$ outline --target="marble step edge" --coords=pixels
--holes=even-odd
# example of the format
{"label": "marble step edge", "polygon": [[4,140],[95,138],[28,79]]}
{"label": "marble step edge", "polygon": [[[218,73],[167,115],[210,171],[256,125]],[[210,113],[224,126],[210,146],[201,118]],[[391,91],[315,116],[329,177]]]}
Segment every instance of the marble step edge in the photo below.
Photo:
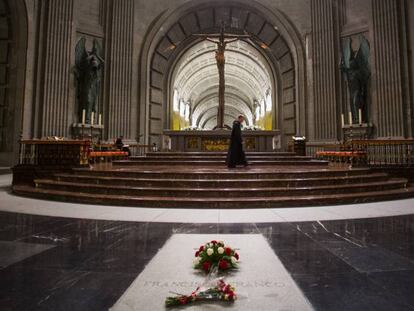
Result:
{"label": "marble step edge", "polygon": [[[227,151],[206,151],[202,152],[198,151],[170,151],[162,152],[164,151],[160,151],[158,152],[147,152],[146,155],[154,156],[175,155],[227,155]],[[268,155],[293,156],[298,155],[294,152],[280,152],[274,151],[276,152],[266,151],[245,151],[246,156],[247,155]]]}
{"label": "marble step edge", "polygon": [[[155,161],[151,160],[145,161],[123,160],[117,160],[112,162],[113,165],[120,166],[148,165],[190,165],[194,166],[198,165],[214,165],[221,164],[225,165],[225,161],[219,162],[221,161],[195,161],[179,160],[175,161],[171,160],[166,161],[164,160]],[[308,166],[315,165],[325,166],[329,164],[329,161],[317,160],[290,161],[275,161],[271,160],[265,161],[251,160],[253,161],[248,161],[250,165],[300,165]]]}
{"label": "marble step edge", "polygon": [[246,208],[275,208],[329,205],[342,204],[353,204],[409,198],[414,196],[414,187],[384,191],[378,191],[344,194],[339,197],[336,195],[317,195],[298,197],[245,198],[188,198],[184,197],[180,198],[172,197],[135,197],[115,195],[96,195],[88,193],[75,193],[67,191],[44,189],[27,186],[14,186],[13,189],[14,194],[43,199],[79,203],[140,207],[181,208],[205,208],[209,209],[216,208],[241,209]]}
{"label": "marble step edge", "polygon": [[[187,156],[170,155],[162,156],[152,156],[145,155],[147,156],[131,156],[127,159],[131,160],[152,159],[162,160],[163,159],[167,160],[174,159],[180,159],[184,160],[201,159],[213,160],[220,159],[226,159],[227,157],[226,155],[222,155],[204,156],[205,155]],[[286,156],[264,155],[246,155],[246,159],[269,159],[292,160],[311,160],[315,158],[308,156]]]}
{"label": "marble step edge", "polygon": [[167,171],[162,169],[156,170],[152,167],[150,171],[146,167],[129,168],[112,168],[103,170],[101,169],[77,168],[72,168],[72,171],[77,174],[92,176],[135,176],[157,176],[172,176],[176,179],[187,178],[196,176],[196,179],[205,180],[203,179],[209,180],[212,178],[227,178],[230,176],[233,178],[265,178],[265,176],[274,178],[276,176],[298,176],[318,176],[322,175],[327,176],[351,176],[363,173],[369,173],[372,171],[368,168],[354,168],[350,169],[320,168],[313,170],[283,170],[282,168],[275,171],[256,171],[239,169],[229,170],[224,167],[218,167],[213,171],[197,171],[197,166],[191,170],[183,170],[183,168],[175,167]]}
{"label": "marble step edge", "polygon": [[355,180],[368,180],[379,179],[383,180],[389,178],[389,175],[385,173],[373,173],[357,175],[341,176],[331,176],[300,178],[267,178],[245,179],[230,179],[226,175],[227,179],[196,179],[192,178],[188,179],[164,178],[146,178],[124,177],[105,176],[95,175],[90,175],[68,174],[61,173],[53,175],[57,180],[64,179],[71,179],[73,180],[78,179],[83,180],[121,182],[134,182],[151,183],[164,182],[195,183],[216,183],[220,184],[233,182],[247,184],[249,185],[253,183],[290,183],[334,181],[347,182]]}
{"label": "marble step edge", "polygon": [[112,185],[94,184],[67,182],[57,181],[49,179],[35,179],[34,182],[37,187],[64,187],[77,189],[80,188],[91,190],[102,190],[134,192],[170,192],[179,195],[182,193],[192,193],[197,196],[197,193],[219,195],[224,193],[235,194],[235,195],[242,194],[247,196],[252,193],[276,193],[281,192],[287,194],[295,192],[330,191],[334,190],[339,191],[363,191],[368,188],[377,187],[383,189],[386,187],[406,187],[408,181],[406,179],[398,178],[394,178],[384,182],[359,183],[345,184],[338,188],[338,185],[324,185],[301,187],[264,187],[247,189],[245,188],[188,188],[166,187],[140,187],[120,185]]}

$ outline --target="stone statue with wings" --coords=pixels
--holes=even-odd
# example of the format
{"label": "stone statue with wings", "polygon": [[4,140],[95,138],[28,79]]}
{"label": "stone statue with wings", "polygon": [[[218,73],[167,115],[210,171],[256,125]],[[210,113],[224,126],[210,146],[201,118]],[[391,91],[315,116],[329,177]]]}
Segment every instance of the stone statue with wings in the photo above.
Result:
{"label": "stone statue with wings", "polygon": [[370,47],[366,38],[362,34],[359,38],[359,48],[356,50],[353,49],[353,42],[351,38],[347,38],[344,43],[340,68],[343,74],[344,79],[347,83],[349,91],[350,103],[350,110],[352,114],[353,123],[356,123],[358,119],[358,110],[361,109],[362,113],[362,118],[364,122],[368,122],[368,110],[367,103],[368,85],[371,73],[370,72]]}
{"label": "stone statue with wings", "polygon": [[88,52],[86,49],[86,38],[82,37],[76,45],[75,52],[75,74],[77,82],[77,95],[79,106],[79,114],[82,115],[82,111],[85,110],[85,120],[87,124],[90,124],[92,112],[96,113],[97,99],[100,93],[101,80],[102,76],[102,71],[104,63],[103,56],[103,51],[101,46],[98,41],[94,38],[92,50]]}

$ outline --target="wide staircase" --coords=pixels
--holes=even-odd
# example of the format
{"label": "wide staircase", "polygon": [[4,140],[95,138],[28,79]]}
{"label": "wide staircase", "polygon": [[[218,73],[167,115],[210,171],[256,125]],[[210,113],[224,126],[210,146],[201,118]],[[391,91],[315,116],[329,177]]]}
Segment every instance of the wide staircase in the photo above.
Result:
{"label": "wide staircase", "polygon": [[52,178],[35,180],[35,187],[19,185],[13,188],[15,193],[35,197],[85,203],[145,207],[188,208],[260,208],[306,206],[368,202],[411,197],[414,196],[414,188],[408,185],[406,179],[392,178],[384,173],[373,173],[367,168],[351,168],[344,166],[333,166],[325,161],[318,161],[308,157],[300,157],[290,153],[247,153],[249,166],[229,170],[225,165],[225,153],[220,152],[202,153],[166,153],[158,152],[139,157],[132,157],[128,160],[116,161],[111,165],[105,164],[96,165],[91,168],[78,168],[69,173],[54,174]]}
{"label": "wide staircase", "polygon": [[[225,165],[226,153],[222,152],[155,152],[142,156],[135,156],[131,157],[127,160],[112,162],[116,166],[150,166],[163,164],[174,165],[208,166],[220,164]],[[254,166],[273,165],[289,165],[324,166],[329,163],[325,161],[315,160],[311,157],[305,156],[297,156],[296,154],[287,152],[249,152],[247,156],[249,164]]]}

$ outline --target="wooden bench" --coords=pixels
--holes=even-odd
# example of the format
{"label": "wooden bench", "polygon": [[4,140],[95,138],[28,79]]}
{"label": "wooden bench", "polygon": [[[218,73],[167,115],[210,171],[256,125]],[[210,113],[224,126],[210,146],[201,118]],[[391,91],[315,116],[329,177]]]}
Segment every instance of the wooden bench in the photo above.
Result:
{"label": "wooden bench", "polygon": [[126,159],[128,156],[128,152],[124,151],[91,151],[88,156],[89,158],[89,162],[91,163],[95,163],[103,161],[104,162],[110,162],[114,160],[122,159]]}
{"label": "wooden bench", "polygon": [[367,163],[367,152],[363,151],[319,151],[317,152],[316,153],[316,157],[320,159],[324,159],[333,162],[347,163],[351,163],[351,165],[366,165]]}

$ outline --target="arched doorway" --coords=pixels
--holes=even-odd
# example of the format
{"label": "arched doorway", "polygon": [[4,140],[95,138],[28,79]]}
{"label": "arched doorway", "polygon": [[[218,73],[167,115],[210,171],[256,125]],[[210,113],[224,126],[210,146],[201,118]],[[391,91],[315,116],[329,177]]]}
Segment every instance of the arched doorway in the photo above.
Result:
{"label": "arched doorway", "polygon": [[[217,124],[218,95],[219,77],[215,57],[216,44],[204,40],[194,45],[179,57],[172,69],[169,87],[171,97],[167,102],[167,113],[170,117],[165,118],[164,128],[176,130],[191,129],[206,130],[213,129]],[[230,127],[234,119],[241,114],[245,115],[247,127],[251,129],[271,130],[277,128],[277,113],[273,106],[275,80],[272,68],[265,57],[250,44],[242,40],[228,44],[226,50],[225,79],[226,83],[225,102],[225,125]],[[265,106],[260,104],[266,100],[270,101],[270,105]]]}
{"label": "arched doorway", "polygon": [[0,0],[0,166],[10,166],[16,163],[18,158],[19,145],[18,141],[21,133],[22,121],[22,114],[24,98],[24,85],[26,62],[27,32],[27,16],[26,7],[23,0]]}
{"label": "arched doorway", "polygon": [[[192,34],[217,32],[223,22],[232,27],[235,31],[250,34],[259,40],[250,42],[250,46],[258,51],[271,67],[272,83],[270,101],[275,103],[275,109],[277,118],[274,122],[274,126],[280,129],[284,137],[305,133],[305,105],[306,95],[305,80],[304,51],[299,37],[295,29],[285,16],[276,10],[271,10],[260,5],[242,0],[226,2],[193,1],[173,11],[165,12],[155,23],[147,35],[147,39],[142,51],[141,57],[142,91],[140,117],[141,124],[140,133],[149,143],[158,143],[163,130],[171,127],[170,109],[174,101],[174,87],[171,82],[175,67],[182,56],[200,43],[200,39]],[[256,106],[263,107],[269,99],[269,93],[262,98],[258,98]],[[205,120],[205,124],[213,121]]]}

